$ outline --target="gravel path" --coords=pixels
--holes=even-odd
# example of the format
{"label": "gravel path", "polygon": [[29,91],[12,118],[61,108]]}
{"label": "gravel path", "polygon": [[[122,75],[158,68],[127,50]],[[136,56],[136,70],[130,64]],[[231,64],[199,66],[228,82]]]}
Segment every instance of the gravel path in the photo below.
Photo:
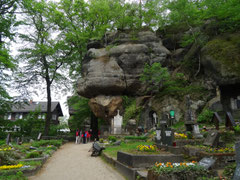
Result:
{"label": "gravel path", "polygon": [[54,153],[52,157],[50,157],[39,172],[34,176],[29,177],[30,180],[124,180],[124,178],[115,170],[110,166],[103,161],[102,161],[100,157],[90,157],[91,153],[87,151],[92,147],[92,143],[86,144],[80,144],[68,143],[60,147],[58,151]]}

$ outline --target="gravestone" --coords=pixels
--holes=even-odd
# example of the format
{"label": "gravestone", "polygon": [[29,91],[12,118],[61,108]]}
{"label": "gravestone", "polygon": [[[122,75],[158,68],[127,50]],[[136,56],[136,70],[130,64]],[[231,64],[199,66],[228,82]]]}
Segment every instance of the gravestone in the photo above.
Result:
{"label": "gravestone", "polygon": [[37,139],[39,141],[41,139],[42,133],[39,133]]}
{"label": "gravestone", "polygon": [[233,180],[239,180],[240,178],[240,141],[235,144],[236,156],[236,165],[237,165],[235,170]]}
{"label": "gravestone", "polygon": [[167,130],[166,128],[164,132],[165,136],[162,141],[163,141],[164,146],[165,145],[172,146],[173,145],[174,137],[174,133],[172,129],[171,128],[167,128]]}
{"label": "gravestone", "polygon": [[118,146],[121,144],[121,140],[119,140],[115,142],[114,141],[113,145]]}
{"label": "gravestone", "polygon": [[199,126],[197,124],[192,126],[194,127],[193,130],[193,134],[195,138],[202,138],[203,136],[200,132],[199,130]]}
{"label": "gravestone", "polygon": [[9,144],[11,140],[10,141],[11,136],[9,132],[6,139],[6,144],[9,145]]}
{"label": "gravestone", "polygon": [[162,141],[160,140],[162,139],[161,136],[161,128],[157,128],[156,131],[156,135],[155,140],[157,144],[161,144]]}
{"label": "gravestone", "polygon": [[187,97],[186,95],[186,103],[187,111],[185,113],[185,123],[186,131],[188,131],[192,132],[193,130],[193,126],[195,123],[192,109],[191,108],[191,102],[189,94]]}
{"label": "gravestone", "polygon": [[112,120],[112,129],[113,127],[112,132],[114,134],[121,134],[122,132],[122,126],[123,118],[119,113],[119,109],[118,112],[116,116],[114,116],[114,118]]}
{"label": "gravestone", "polygon": [[232,130],[233,130],[233,127],[237,125],[236,124],[232,115],[231,112],[226,112],[226,116],[225,123],[226,128],[228,128]]}
{"label": "gravestone", "polygon": [[199,165],[203,167],[208,170],[208,169],[212,167],[216,161],[217,160],[215,160],[211,158],[206,158],[206,157],[202,159],[201,159],[198,164]]}
{"label": "gravestone", "polygon": [[218,145],[219,141],[219,133],[216,131],[210,131],[208,135],[203,144],[203,145],[214,146],[214,147]]}
{"label": "gravestone", "polygon": [[213,122],[217,130],[219,130],[219,125],[222,121],[221,117],[219,116],[217,112],[214,112],[213,119],[212,117],[212,122]]}
{"label": "gravestone", "polygon": [[164,114],[163,113],[162,118],[159,123],[160,123],[160,126],[164,125],[167,126],[167,122],[168,118],[166,114]]}
{"label": "gravestone", "polygon": [[20,143],[20,138],[18,136],[16,139],[16,144],[19,145]]}

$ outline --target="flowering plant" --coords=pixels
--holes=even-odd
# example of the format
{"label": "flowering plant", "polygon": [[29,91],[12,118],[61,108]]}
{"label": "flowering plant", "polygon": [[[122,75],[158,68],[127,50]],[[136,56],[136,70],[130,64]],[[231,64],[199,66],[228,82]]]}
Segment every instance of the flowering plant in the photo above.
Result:
{"label": "flowering plant", "polygon": [[231,153],[236,151],[232,148],[227,148],[229,147],[223,148],[211,148],[208,147],[204,148],[205,151],[211,153]]}
{"label": "flowering plant", "polygon": [[13,149],[11,147],[7,147],[7,148],[0,149],[0,151],[9,151]]}
{"label": "flowering plant", "polygon": [[186,162],[176,163],[166,162],[168,163],[160,163],[156,162],[155,165],[156,167],[163,168],[172,168],[180,166],[188,167],[189,166],[195,166],[196,164],[196,162],[194,161],[187,163]]}
{"label": "flowering plant", "polygon": [[183,133],[176,133],[175,131],[174,136],[176,139],[187,139],[187,135],[186,135]]}
{"label": "flowering plant", "polygon": [[143,151],[148,152],[153,152],[157,151],[157,147],[154,145],[138,145],[137,148],[138,151],[142,151],[143,153]]}
{"label": "flowering plant", "polygon": [[208,171],[201,166],[200,166],[194,161],[190,162],[173,163],[169,162],[165,163],[160,163],[156,162],[154,166],[151,169],[155,174],[162,175],[166,177],[169,177],[169,179],[173,179],[170,177],[174,176],[175,177],[179,177],[176,179],[189,179],[186,177],[191,176],[197,179],[197,177],[208,176]]}
{"label": "flowering plant", "polygon": [[16,164],[18,165],[6,165],[0,166],[0,170],[9,169],[13,169],[20,168],[24,165],[20,164]]}

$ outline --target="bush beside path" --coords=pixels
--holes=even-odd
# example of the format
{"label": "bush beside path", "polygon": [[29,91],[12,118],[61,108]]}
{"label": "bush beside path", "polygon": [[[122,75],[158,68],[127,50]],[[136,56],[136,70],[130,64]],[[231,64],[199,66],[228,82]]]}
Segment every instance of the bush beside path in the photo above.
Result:
{"label": "bush beside path", "polygon": [[30,180],[74,180],[79,179],[79,180],[83,179],[94,180],[124,180],[124,178],[115,170],[110,166],[104,162],[102,160],[100,157],[90,157],[91,153],[87,151],[92,147],[92,143],[86,144],[80,144],[68,143],[62,146],[61,146],[59,150],[52,155],[44,165],[40,171],[34,176],[29,177]]}

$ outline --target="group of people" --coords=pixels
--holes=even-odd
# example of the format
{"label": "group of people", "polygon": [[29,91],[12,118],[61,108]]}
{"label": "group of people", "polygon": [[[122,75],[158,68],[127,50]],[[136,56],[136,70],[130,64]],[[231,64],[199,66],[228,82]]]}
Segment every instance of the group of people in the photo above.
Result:
{"label": "group of people", "polygon": [[85,130],[87,131],[83,131],[78,129],[76,131],[76,142],[74,143],[78,144],[82,143],[85,144],[89,142],[90,142],[91,137],[92,133],[91,128],[89,131]]}

